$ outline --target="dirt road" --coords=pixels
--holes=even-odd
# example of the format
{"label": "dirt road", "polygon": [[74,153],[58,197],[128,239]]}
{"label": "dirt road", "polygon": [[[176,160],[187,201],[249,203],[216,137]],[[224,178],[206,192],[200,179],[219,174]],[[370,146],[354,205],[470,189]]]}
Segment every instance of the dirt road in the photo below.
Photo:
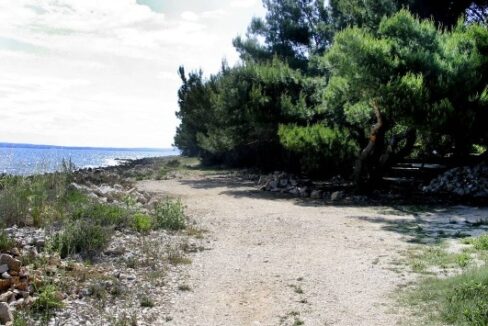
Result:
{"label": "dirt road", "polygon": [[393,263],[399,256],[399,252],[409,246],[403,234],[389,230],[385,221],[395,221],[399,215],[379,214],[379,208],[352,207],[337,207],[290,198],[281,198],[258,191],[251,184],[223,175],[207,177],[191,177],[182,180],[148,181],[139,183],[138,188],[155,193],[181,197],[187,207],[188,214],[200,227],[208,230],[208,249],[194,256],[187,276],[191,291],[177,293],[171,298],[172,320],[166,325],[278,325],[306,325],[395,325],[403,318],[391,295],[409,279],[408,273],[395,271]]}

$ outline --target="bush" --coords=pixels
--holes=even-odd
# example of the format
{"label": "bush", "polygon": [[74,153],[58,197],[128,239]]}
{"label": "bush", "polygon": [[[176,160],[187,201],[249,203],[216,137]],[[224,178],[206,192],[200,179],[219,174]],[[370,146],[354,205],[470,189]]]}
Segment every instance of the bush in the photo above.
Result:
{"label": "bush", "polygon": [[488,250],[488,235],[483,235],[478,237],[472,238],[467,238],[463,240],[463,243],[473,245],[474,248],[478,250]]}
{"label": "bush", "polygon": [[63,307],[63,303],[57,288],[54,285],[50,284],[49,285],[45,285],[41,287],[37,290],[37,299],[32,306],[33,311],[37,313],[43,314],[47,316],[50,316],[54,310],[58,309]]}
{"label": "bush", "polygon": [[121,207],[113,205],[101,204],[96,204],[91,203],[78,207],[73,213],[73,219],[86,219],[90,220],[95,224],[103,226],[113,226],[117,228],[123,227],[129,225],[130,217],[130,211]]}
{"label": "bush", "polygon": [[57,234],[52,238],[52,248],[60,254],[62,258],[75,254],[79,254],[84,258],[92,259],[105,249],[109,244],[113,231],[111,227],[104,226],[96,224],[89,220],[79,220],[68,224]]}
{"label": "bush", "polygon": [[163,202],[157,203],[155,207],[155,222],[157,227],[159,228],[171,230],[180,230],[185,228],[186,222],[184,212],[184,208],[181,200],[172,200],[168,199]]}
{"label": "bush", "polygon": [[15,244],[15,243],[8,235],[5,231],[4,229],[0,230],[0,252],[4,252],[9,250],[13,248]]}
{"label": "bush", "polygon": [[134,216],[134,227],[138,232],[145,233],[149,232],[152,229],[153,225],[153,218],[150,216],[145,214],[137,213]]}

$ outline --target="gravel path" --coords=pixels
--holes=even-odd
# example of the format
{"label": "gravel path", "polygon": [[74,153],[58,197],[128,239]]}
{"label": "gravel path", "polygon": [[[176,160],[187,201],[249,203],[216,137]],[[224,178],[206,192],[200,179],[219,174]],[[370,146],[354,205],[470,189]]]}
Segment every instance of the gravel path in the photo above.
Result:
{"label": "gravel path", "polygon": [[206,235],[209,249],[195,255],[187,276],[191,291],[175,293],[172,299],[172,320],[165,325],[300,325],[357,325],[395,325],[401,321],[402,313],[391,296],[402,285],[411,279],[408,273],[395,271],[394,261],[399,258],[399,252],[409,245],[402,234],[388,229],[387,223],[406,216],[380,214],[378,208],[327,206],[290,198],[280,198],[258,191],[250,184],[221,174],[209,177],[190,177],[181,180],[151,181],[140,182],[137,187],[150,192],[181,197],[191,218],[201,227],[210,231]]}

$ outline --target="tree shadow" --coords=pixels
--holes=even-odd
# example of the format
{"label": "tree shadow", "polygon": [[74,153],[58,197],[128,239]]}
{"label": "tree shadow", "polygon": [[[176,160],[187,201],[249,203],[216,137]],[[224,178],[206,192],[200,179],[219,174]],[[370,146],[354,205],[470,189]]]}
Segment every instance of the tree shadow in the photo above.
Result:
{"label": "tree shadow", "polygon": [[[456,239],[473,236],[477,236],[488,232],[488,210],[479,210],[475,213],[476,208],[462,207],[446,207],[442,209],[436,208],[428,212],[412,212],[409,207],[391,207],[384,211],[385,216],[349,216],[350,219],[357,219],[367,222],[381,224],[381,229],[385,231],[397,233],[403,235],[406,242],[418,244],[425,244],[438,243],[448,239]],[[396,217],[409,215],[409,217],[398,218]]]}

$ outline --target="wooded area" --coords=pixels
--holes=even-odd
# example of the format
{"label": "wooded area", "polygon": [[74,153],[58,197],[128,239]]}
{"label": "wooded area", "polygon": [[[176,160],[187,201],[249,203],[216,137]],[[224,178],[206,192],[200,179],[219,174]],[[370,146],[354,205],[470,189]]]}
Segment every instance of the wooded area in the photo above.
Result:
{"label": "wooded area", "polygon": [[340,174],[354,179],[358,185],[369,185],[380,177],[397,161],[406,158],[456,157],[461,160],[473,154],[483,156],[488,146],[488,28],[488,1],[350,0],[331,0],[327,6],[322,0],[263,0],[267,13],[264,18],[253,18],[246,35],[236,37],[233,42],[243,61],[232,68],[223,61],[221,71],[206,78],[201,70],[187,73],[183,66],[178,70],[183,83],[178,93],[180,110],[176,114],[181,121],[174,143],[185,155],[202,157],[204,163],[304,173],[314,177],[325,177]]}

